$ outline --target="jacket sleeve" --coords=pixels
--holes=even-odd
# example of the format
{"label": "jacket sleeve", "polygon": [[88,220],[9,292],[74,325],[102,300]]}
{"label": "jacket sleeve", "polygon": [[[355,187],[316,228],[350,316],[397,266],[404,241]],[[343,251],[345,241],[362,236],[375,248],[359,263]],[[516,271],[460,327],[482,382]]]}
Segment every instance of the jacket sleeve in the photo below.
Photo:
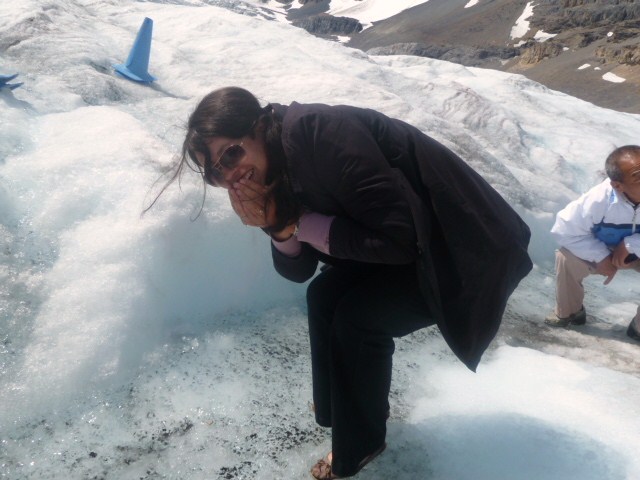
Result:
{"label": "jacket sleeve", "polygon": [[630,254],[634,254],[640,257],[640,233],[637,233],[624,238],[625,245]]}
{"label": "jacket sleeve", "polygon": [[577,199],[571,202],[557,214],[555,224],[550,231],[559,245],[566,248],[579,258],[592,262],[599,262],[608,256],[610,252],[606,245],[595,237],[592,231],[593,227],[602,220],[606,212],[609,199],[607,193],[605,182],[590,190]]}
{"label": "jacket sleeve", "polygon": [[355,118],[343,113],[342,115],[317,115],[307,133],[306,138],[312,137],[312,168],[321,189],[333,198],[340,207],[331,225],[329,236],[329,253],[335,257],[373,263],[404,264],[414,262],[418,255],[416,235],[409,204],[400,187],[393,171],[369,130]]}
{"label": "jacket sleeve", "polygon": [[318,258],[314,251],[314,249],[307,244],[303,244],[300,254],[295,257],[289,257],[278,250],[272,243],[271,246],[273,263],[276,270],[283,277],[293,282],[302,283],[310,279],[315,273],[318,263]]}

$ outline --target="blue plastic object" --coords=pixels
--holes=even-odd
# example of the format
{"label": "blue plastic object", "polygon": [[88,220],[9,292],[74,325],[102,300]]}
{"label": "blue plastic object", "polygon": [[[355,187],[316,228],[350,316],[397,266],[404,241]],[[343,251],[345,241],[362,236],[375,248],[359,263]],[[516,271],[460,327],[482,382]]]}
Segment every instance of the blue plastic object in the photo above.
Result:
{"label": "blue plastic object", "polygon": [[22,82],[20,83],[13,84],[7,83],[14,79],[18,76],[18,73],[9,75],[0,74],[0,90],[6,88],[10,88],[8,89],[13,90],[24,84]]}
{"label": "blue plastic object", "polygon": [[601,222],[592,227],[592,232],[597,239],[604,243],[609,247],[614,248],[626,237],[636,233],[640,233],[640,225],[635,226],[635,231],[632,231],[633,224],[612,224]]}
{"label": "blue plastic object", "polygon": [[117,64],[113,65],[117,73],[125,77],[138,82],[147,83],[153,82],[157,79],[148,73],[153,24],[153,20],[147,17],[144,20],[139,30],[129,55],[125,64]]}
{"label": "blue plastic object", "polygon": [[8,75],[0,74],[0,83],[6,83],[14,79],[18,76],[18,73],[10,75]]}

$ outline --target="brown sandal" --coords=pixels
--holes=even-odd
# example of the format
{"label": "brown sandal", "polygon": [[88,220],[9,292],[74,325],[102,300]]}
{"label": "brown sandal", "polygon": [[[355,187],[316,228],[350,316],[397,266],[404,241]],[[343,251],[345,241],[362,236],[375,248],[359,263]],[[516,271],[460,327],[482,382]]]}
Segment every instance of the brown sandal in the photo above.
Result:
{"label": "brown sandal", "polygon": [[328,480],[337,479],[340,478],[332,474],[332,469],[330,460],[327,455],[327,459],[320,459],[312,468],[310,472],[313,477],[318,480]]}
{"label": "brown sandal", "polygon": [[[332,473],[331,457],[332,453],[330,452],[327,457],[318,461],[310,471],[311,475],[317,480],[331,480],[343,478]],[[387,443],[383,443],[381,447],[363,459],[358,465],[356,472],[349,476],[355,475],[363,468],[385,450]]]}

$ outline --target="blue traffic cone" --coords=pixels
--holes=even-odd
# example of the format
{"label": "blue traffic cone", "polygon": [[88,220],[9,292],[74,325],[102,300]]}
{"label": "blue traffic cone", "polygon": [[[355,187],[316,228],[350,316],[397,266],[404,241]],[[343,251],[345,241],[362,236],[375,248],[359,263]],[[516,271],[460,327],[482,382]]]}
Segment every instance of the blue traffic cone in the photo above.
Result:
{"label": "blue traffic cone", "polygon": [[10,75],[8,75],[0,74],[0,83],[2,83],[4,84],[14,79],[18,76],[18,73]]}
{"label": "blue traffic cone", "polygon": [[138,82],[149,83],[157,79],[148,73],[153,24],[153,20],[147,17],[144,20],[138,32],[132,48],[125,64],[115,64],[113,66],[118,73],[130,79]]}
{"label": "blue traffic cone", "polygon": [[10,88],[8,89],[13,90],[18,87],[24,84],[22,83],[11,84],[7,82],[9,82],[14,79],[18,76],[18,73],[10,75],[6,75],[0,74],[0,90],[4,89],[5,88]]}

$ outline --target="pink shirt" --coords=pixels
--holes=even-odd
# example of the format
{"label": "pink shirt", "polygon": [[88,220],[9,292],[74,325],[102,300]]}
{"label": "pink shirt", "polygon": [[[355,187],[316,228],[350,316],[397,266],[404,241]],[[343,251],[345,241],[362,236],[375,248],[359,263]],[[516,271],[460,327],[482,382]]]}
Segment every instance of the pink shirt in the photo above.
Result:
{"label": "pink shirt", "polygon": [[329,254],[329,233],[332,221],[335,217],[312,212],[304,212],[299,220],[297,236],[293,236],[286,240],[281,242],[272,239],[272,242],[276,249],[288,257],[294,257],[300,254],[302,247],[301,242],[309,243],[312,247],[326,254]]}

